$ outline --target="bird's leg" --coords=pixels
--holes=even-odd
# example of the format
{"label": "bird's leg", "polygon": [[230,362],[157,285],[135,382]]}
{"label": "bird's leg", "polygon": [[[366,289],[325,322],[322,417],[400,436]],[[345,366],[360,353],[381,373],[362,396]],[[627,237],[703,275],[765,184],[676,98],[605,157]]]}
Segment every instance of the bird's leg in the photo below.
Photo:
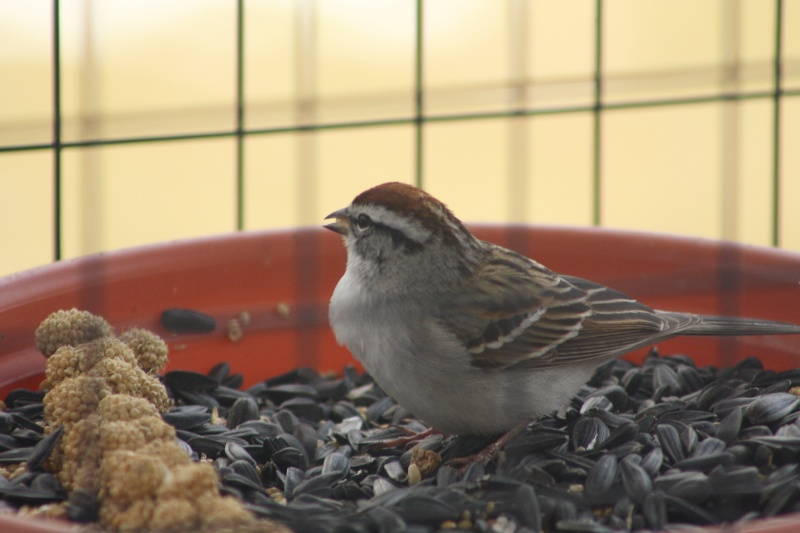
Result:
{"label": "bird's leg", "polygon": [[396,426],[407,434],[407,435],[384,440],[376,443],[373,446],[379,449],[383,449],[404,447],[412,443],[418,443],[435,432],[431,427],[421,432],[417,432],[401,426]]}
{"label": "bird's leg", "polygon": [[515,437],[528,426],[530,420],[525,420],[512,428],[478,453],[466,457],[454,458],[448,463],[452,466],[460,466],[464,471],[470,464],[479,463],[485,466],[494,460],[502,449]]}

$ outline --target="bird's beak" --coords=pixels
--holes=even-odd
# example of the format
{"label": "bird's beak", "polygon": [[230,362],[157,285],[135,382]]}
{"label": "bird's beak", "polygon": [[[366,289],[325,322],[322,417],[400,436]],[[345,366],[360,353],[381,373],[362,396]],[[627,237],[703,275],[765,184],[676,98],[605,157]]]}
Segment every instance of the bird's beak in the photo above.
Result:
{"label": "bird's beak", "polygon": [[343,208],[332,213],[325,217],[325,220],[335,218],[335,222],[322,226],[325,228],[345,236],[348,232],[349,228],[348,208]]}

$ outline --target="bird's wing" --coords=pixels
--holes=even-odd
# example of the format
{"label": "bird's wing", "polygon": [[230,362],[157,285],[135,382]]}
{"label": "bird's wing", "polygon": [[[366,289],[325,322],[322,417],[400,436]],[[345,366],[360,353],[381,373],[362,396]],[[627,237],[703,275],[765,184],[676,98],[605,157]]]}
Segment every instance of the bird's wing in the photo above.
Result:
{"label": "bird's wing", "polygon": [[617,291],[583,279],[558,275],[532,260],[497,247],[490,260],[472,277],[468,288],[460,292],[461,296],[438,317],[439,323],[465,343],[474,365],[483,368],[502,368],[515,369],[548,367],[591,359],[612,357],[667,336],[672,327],[658,314],[648,307]]}
{"label": "bird's wing", "polygon": [[534,357],[516,364],[517,368],[528,368],[565,364],[592,359],[607,359],[650,344],[671,336],[688,327],[697,316],[677,313],[668,315],[662,314],[618,291],[591,281],[562,275],[564,281],[584,290],[587,296],[584,303],[592,310],[582,322],[580,332],[571,338],[567,339],[538,361]]}

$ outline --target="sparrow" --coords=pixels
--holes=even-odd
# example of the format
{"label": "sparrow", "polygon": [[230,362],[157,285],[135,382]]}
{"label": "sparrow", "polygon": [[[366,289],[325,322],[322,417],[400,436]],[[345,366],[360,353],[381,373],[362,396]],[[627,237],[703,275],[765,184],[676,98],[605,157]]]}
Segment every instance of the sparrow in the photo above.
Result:
{"label": "sparrow", "polygon": [[328,319],[339,344],[345,345],[381,388],[398,403],[438,431],[447,434],[494,435],[519,429],[529,422],[562,409],[602,363],[630,351],[679,335],[756,335],[800,333],[799,325],[745,318],[724,317],[656,310],[621,292],[592,281],[554,272],[531,258],[475,237],[443,203],[419,188],[401,183],[386,183],[362,192],[346,207],[329,214],[325,228],[342,235],[347,252],[346,270],[331,296]]}

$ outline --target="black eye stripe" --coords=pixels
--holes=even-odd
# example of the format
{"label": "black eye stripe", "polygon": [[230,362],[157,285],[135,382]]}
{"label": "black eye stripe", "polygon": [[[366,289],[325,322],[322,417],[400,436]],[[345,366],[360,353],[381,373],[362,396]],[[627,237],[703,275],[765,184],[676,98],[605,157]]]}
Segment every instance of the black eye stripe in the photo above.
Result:
{"label": "black eye stripe", "polygon": [[410,238],[400,231],[396,229],[385,226],[381,226],[381,229],[389,233],[390,236],[395,247],[403,246],[407,252],[413,253],[421,251],[423,248],[422,244]]}
{"label": "black eye stripe", "polygon": [[371,227],[373,231],[377,231],[388,234],[392,241],[394,247],[403,247],[409,252],[417,252],[423,249],[422,244],[410,238],[404,233],[397,229],[382,223],[374,221],[371,217],[361,212],[356,218],[352,220],[353,224],[360,230],[365,230]]}

